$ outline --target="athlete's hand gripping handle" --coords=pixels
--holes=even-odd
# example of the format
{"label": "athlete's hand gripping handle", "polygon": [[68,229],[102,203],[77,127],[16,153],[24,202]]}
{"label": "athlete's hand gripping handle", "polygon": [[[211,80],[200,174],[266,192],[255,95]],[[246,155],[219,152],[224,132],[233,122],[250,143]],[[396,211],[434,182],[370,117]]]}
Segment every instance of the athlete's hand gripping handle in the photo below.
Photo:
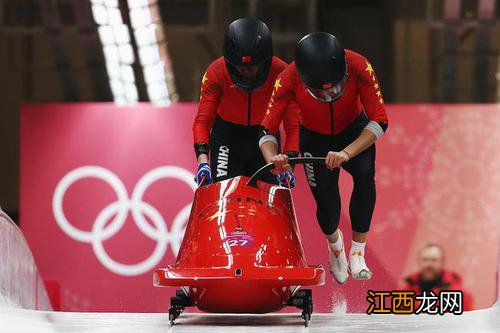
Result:
{"label": "athlete's hand gripping handle", "polygon": [[286,172],[291,172],[292,170],[291,166],[289,163],[289,159],[288,155],[284,154],[276,154],[278,155],[274,155],[271,159],[270,162],[274,164],[275,168],[271,169],[271,173],[278,175],[279,175]]}
{"label": "athlete's hand gripping handle", "polygon": [[295,177],[293,173],[294,172],[288,171],[282,173],[277,176],[278,182],[279,185],[284,187],[293,188],[295,187]]}
{"label": "athlete's hand gripping handle", "polygon": [[[297,164],[318,164],[325,165],[325,157],[293,157],[288,159],[290,166]],[[269,163],[257,170],[247,183],[247,185],[252,186],[256,186],[257,180],[263,175],[276,167],[274,163]]]}
{"label": "athlete's hand gripping handle", "polygon": [[195,177],[195,180],[199,187],[200,186],[210,184],[212,183],[212,178],[211,171],[210,167],[208,163],[202,162],[204,163],[199,163],[197,173]]}

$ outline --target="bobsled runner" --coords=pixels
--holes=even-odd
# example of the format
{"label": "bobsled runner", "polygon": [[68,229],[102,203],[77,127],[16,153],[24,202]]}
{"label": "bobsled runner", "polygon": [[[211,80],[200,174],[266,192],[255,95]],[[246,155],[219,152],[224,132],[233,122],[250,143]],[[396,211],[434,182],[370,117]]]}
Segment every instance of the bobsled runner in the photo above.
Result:
{"label": "bobsled runner", "polygon": [[[302,310],[302,317],[308,327],[313,309],[311,289],[301,289],[302,286],[316,286],[324,284],[325,272],[321,265],[310,266],[306,262],[292,199],[289,188],[257,181],[261,176],[274,167],[271,163],[259,169],[251,178],[241,176],[200,187],[196,191],[187,227],[175,264],[171,266],[157,269],[154,273],[154,286],[159,287],[173,286],[180,288],[172,298],[169,313],[169,318],[171,325],[187,306],[195,306],[200,310],[213,313],[265,313],[277,311],[287,306],[294,306]],[[292,158],[289,163],[324,163],[324,158]]]}

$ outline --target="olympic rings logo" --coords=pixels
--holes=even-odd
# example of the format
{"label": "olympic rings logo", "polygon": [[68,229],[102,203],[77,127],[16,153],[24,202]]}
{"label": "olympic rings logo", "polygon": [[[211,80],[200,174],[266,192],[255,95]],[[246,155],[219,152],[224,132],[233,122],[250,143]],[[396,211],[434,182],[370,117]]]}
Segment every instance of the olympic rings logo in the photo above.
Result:
{"label": "olympic rings logo", "polygon": [[[174,166],[164,166],[153,169],[144,175],[137,183],[130,198],[123,182],[112,172],[107,169],[96,166],[83,166],[69,172],[60,180],[55,189],[52,202],[53,214],[58,225],[68,236],[78,241],[92,244],[93,251],[102,265],[116,274],[127,276],[133,276],[145,273],[156,266],[166,253],[169,243],[176,257],[180,247],[189,215],[192,201],[179,211],[172,222],[171,231],[168,230],[166,222],[156,208],[143,201],[143,197],[148,187],[158,180],[165,178],[174,178],[182,181],[189,185],[194,192],[196,188],[193,174],[182,168]],[[83,231],[73,226],[68,220],[63,210],[63,201],[66,192],[71,185],[79,180],[90,177],[97,178],[106,182],[111,186],[117,197],[116,201],[103,208],[94,221],[91,231]],[[158,242],[152,254],[144,261],[131,265],[118,262],[111,258],[105,250],[103,242],[117,234],[124,225],[130,211],[134,221],[141,232],[149,238]],[[154,228],[149,224],[146,217],[152,221]],[[112,218],[111,222],[107,223]]]}

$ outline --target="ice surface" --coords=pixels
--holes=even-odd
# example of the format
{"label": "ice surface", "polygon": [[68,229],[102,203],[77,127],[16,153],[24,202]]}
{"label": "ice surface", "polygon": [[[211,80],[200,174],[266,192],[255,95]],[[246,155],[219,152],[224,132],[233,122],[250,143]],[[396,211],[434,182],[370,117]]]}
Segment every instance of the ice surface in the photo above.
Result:
{"label": "ice surface", "polygon": [[299,314],[236,315],[206,314],[182,314],[174,326],[170,326],[166,314],[162,313],[86,313],[42,311],[0,307],[0,332],[38,332],[42,333],[81,332],[109,333],[114,332],[139,332],[143,333],[168,332],[235,332],[306,332],[440,332],[500,332],[500,305],[498,304],[492,308],[467,312],[462,315],[456,316],[451,314],[442,316],[420,315],[379,315],[351,314],[314,314],[309,328],[305,328]]}

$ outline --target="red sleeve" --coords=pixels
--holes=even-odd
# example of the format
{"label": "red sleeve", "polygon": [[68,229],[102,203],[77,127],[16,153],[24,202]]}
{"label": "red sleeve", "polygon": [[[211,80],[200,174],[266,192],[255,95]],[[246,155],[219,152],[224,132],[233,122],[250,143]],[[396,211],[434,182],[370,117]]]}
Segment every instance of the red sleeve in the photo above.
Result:
{"label": "red sleeve", "polygon": [[381,123],[388,124],[388,118],[386,112],[381,89],[372,66],[364,57],[355,60],[354,68],[357,73],[357,78],[356,82],[360,96],[361,102],[369,119]]}
{"label": "red sleeve", "polygon": [[194,143],[208,143],[211,129],[216,116],[220,100],[223,90],[223,79],[218,72],[218,64],[216,60],[209,66],[202,79],[201,86],[201,92],[197,115],[194,120],[193,129]]}
{"label": "red sleeve", "polygon": [[268,132],[270,134],[275,136],[282,121],[285,121],[284,126],[286,138],[285,149],[284,151],[298,151],[298,128],[299,110],[294,100],[292,76],[290,72],[290,67],[287,67],[277,78],[275,82],[273,92],[271,97],[264,117],[261,124]]}

